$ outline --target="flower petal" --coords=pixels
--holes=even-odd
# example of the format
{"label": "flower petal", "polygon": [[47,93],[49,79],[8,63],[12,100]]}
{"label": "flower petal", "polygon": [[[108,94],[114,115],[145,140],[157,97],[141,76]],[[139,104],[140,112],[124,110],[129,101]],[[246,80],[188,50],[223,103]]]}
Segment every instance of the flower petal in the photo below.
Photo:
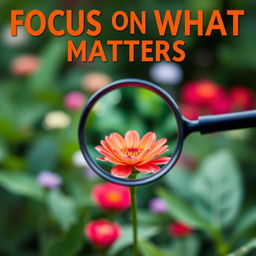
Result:
{"label": "flower petal", "polygon": [[134,166],[135,169],[140,172],[145,174],[150,173],[155,173],[159,171],[160,169],[160,167],[155,164],[147,163],[149,164],[142,165],[138,165]]}
{"label": "flower petal", "polygon": [[160,165],[168,163],[171,158],[169,157],[160,157],[158,158],[151,161],[150,160],[150,164],[153,164]]}
{"label": "flower petal", "polygon": [[156,148],[145,155],[142,159],[140,163],[140,164],[144,164],[149,162],[158,156],[168,151],[168,145],[166,145],[159,148]]}
{"label": "flower petal", "polygon": [[108,136],[106,136],[105,139],[108,145],[112,150],[112,152],[119,151],[117,152],[123,151],[126,146],[125,145],[125,141],[124,144],[123,148],[118,147],[120,146],[119,142],[116,142],[118,141]]}
{"label": "flower petal", "polygon": [[140,148],[144,149],[142,150],[147,150],[156,140],[156,134],[153,132],[148,132],[148,133],[144,135],[140,142]]}
{"label": "flower petal", "polygon": [[102,140],[100,142],[103,147],[110,152],[112,152],[112,148],[111,147],[106,141]]}
{"label": "flower petal", "polygon": [[[122,164],[122,163],[117,161],[113,158],[109,157],[97,157],[96,160],[105,161],[106,162],[110,162],[116,164],[122,165]],[[123,165],[127,165],[125,164],[123,164]]]}
{"label": "flower petal", "polygon": [[160,139],[153,144],[151,148],[152,150],[152,151],[158,148],[159,148],[164,145],[167,141],[167,139],[165,138],[161,138],[163,139]]}
{"label": "flower petal", "polygon": [[[160,150],[164,147],[162,147],[166,142],[167,141],[164,137],[163,139],[161,139],[155,142],[151,147],[149,152],[147,152],[149,153],[145,155],[142,160],[144,160],[150,157],[152,157],[152,155],[157,154],[156,152],[162,151]],[[167,148],[169,146],[163,146]]]}
{"label": "flower petal", "polygon": [[150,152],[150,149],[148,149],[146,150],[141,152],[137,157],[137,163],[139,163],[144,157],[144,156]]}
{"label": "flower petal", "polygon": [[96,146],[95,149],[101,154],[109,158],[109,159],[113,159],[115,162],[113,163],[122,163],[122,161],[116,157],[115,156],[114,154],[106,150],[104,147],[100,146]]}
{"label": "flower petal", "polygon": [[111,132],[110,137],[113,141],[115,145],[116,145],[119,150],[120,150],[124,149],[125,145],[125,141],[124,139],[120,134],[116,133],[112,133]]}
{"label": "flower petal", "polygon": [[125,163],[129,165],[133,165],[137,163],[138,161],[136,156],[132,156],[128,155],[124,157],[124,159]]}
{"label": "flower petal", "polygon": [[129,148],[137,148],[139,147],[140,139],[138,132],[134,130],[128,130],[130,131],[126,132],[125,137],[126,147]]}
{"label": "flower petal", "polygon": [[96,146],[95,148],[99,153],[104,155],[107,154],[111,155],[113,153],[107,150],[102,146],[98,145],[100,146]]}
{"label": "flower petal", "polygon": [[[121,163],[123,159],[123,157],[121,151],[117,150],[113,148],[111,148],[111,145],[106,141],[102,140],[101,143],[101,144],[104,148],[112,153],[115,157],[116,158],[120,160]],[[109,139],[111,140],[110,137]]]}
{"label": "flower petal", "polygon": [[124,165],[115,165],[117,166],[112,167],[111,172],[112,175],[117,177],[124,178],[128,177],[131,174],[132,170],[132,166]]}

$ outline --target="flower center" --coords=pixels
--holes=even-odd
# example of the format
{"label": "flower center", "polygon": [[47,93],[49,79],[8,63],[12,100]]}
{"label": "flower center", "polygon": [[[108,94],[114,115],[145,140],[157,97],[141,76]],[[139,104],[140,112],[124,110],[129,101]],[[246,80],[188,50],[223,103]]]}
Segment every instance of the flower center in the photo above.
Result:
{"label": "flower center", "polygon": [[138,156],[136,155],[140,154],[141,150],[142,149],[136,148],[127,148],[124,153],[129,156]]}
{"label": "flower center", "polygon": [[109,225],[105,224],[102,225],[97,227],[96,226],[96,230],[98,234],[99,235],[107,235],[112,234],[112,229]]}
{"label": "flower center", "polygon": [[106,196],[108,201],[112,203],[116,203],[121,201],[121,196],[119,192],[113,191],[109,191],[111,192],[108,192]]}
{"label": "flower center", "polygon": [[214,96],[217,92],[217,88],[214,86],[210,84],[201,84],[203,85],[198,85],[197,90],[197,94],[198,92],[199,96],[206,98],[210,98]]}

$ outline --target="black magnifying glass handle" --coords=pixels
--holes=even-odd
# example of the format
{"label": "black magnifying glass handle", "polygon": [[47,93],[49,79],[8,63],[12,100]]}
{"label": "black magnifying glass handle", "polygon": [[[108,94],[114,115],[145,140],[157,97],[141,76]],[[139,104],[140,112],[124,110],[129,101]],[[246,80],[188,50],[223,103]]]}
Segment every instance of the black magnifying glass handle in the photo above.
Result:
{"label": "black magnifying glass handle", "polygon": [[186,125],[187,129],[187,134],[193,132],[198,131],[203,134],[211,133],[215,132],[231,130],[236,129],[249,128],[256,127],[256,110],[252,110],[250,111],[246,111],[234,113],[225,114],[217,115],[213,115],[199,116],[198,120],[194,121],[191,121],[185,120]]}

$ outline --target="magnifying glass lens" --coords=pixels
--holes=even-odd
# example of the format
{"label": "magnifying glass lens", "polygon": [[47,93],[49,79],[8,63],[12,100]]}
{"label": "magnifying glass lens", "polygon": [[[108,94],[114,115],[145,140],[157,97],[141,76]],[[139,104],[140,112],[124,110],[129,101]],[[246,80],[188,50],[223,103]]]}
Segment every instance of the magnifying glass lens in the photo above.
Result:
{"label": "magnifying glass lens", "polygon": [[171,160],[178,144],[179,132],[177,121],[174,113],[163,98],[148,89],[136,87],[126,87],[113,90],[99,98],[90,111],[84,130],[84,134],[88,151],[95,164],[100,167],[103,171],[122,179],[141,179],[157,173]]}

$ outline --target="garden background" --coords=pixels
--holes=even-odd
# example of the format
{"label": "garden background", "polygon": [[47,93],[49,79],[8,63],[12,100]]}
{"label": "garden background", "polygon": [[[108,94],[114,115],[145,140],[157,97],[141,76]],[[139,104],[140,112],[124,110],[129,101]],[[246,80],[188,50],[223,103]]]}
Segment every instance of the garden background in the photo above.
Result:
{"label": "garden background", "polygon": [[[63,255],[131,255],[132,238],[129,211],[129,199],[123,188],[117,187],[112,188],[123,200],[114,202],[99,194],[99,184],[105,183],[91,171],[84,161],[79,150],[77,131],[79,119],[83,105],[93,92],[112,81],[129,77],[139,78],[155,82],[167,90],[179,103],[182,113],[193,120],[200,114],[216,114],[255,109],[256,29],[255,0],[205,1],[193,0],[169,1],[163,0],[117,1],[113,0],[99,1],[0,0],[0,194],[0,255]],[[255,159],[256,129],[246,129],[205,136],[195,134],[190,136],[184,146],[184,151],[178,164],[170,173],[157,182],[138,188],[139,228],[140,252],[146,256],[198,256],[225,255],[245,245],[244,252],[231,255],[255,255],[256,240],[256,214],[255,199],[256,163]],[[127,60],[127,48],[122,48],[119,63],[95,61],[91,63],[83,63],[77,60],[72,63],[66,62],[66,38],[55,38],[46,32],[42,37],[29,37],[25,30],[19,29],[17,37],[10,37],[10,9],[39,9],[47,13],[55,9],[99,9],[104,13],[102,20],[106,19],[116,10],[155,10],[178,9],[205,10],[205,18],[209,17],[211,10],[244,9],[247,14],[240,19],[240,37],[221,37],[217,34],[210,37],[185,37],[187,59],[181,63],[143,63],[136,61],[130,64]],[[111,235],[112,241],[108,246],[96,246],[91,234],[85,233],[85,226],[100,218],[117,223],[120,231]],[[106,134],[117,129],[116,122],[122,131],[125,127],[125,109],[119,109],[112,119],[96,124],[105,134],[99,134],[99,140]],[[128,32],[116,33],[106,26],[100,37],[102,41],[110,39],[130,39]],[[168,131],[168,126],[161,117],[154,119],[154,124],[160,137]],[[146,104],[141,106],[146,119],[160,106],[155,104]],[[135,113],[131,126],[138,127],[143,131],[148,132],[146,124],[143,128]],[[151,102],[149,95],[135,94],[133,102],[143,102],[140,97]],[[159,39],[157,31],[152,29],[143,39]],[[224,21],[230,31],[231,20],[227,17]],[[85,35],[76,40],[95,40]],[[175,39],[167,35],[163,39],[171,42]],[[149,21],[148,28],[153,27],[153,18]],[[96,244],[102,245],[99,236]]]}

